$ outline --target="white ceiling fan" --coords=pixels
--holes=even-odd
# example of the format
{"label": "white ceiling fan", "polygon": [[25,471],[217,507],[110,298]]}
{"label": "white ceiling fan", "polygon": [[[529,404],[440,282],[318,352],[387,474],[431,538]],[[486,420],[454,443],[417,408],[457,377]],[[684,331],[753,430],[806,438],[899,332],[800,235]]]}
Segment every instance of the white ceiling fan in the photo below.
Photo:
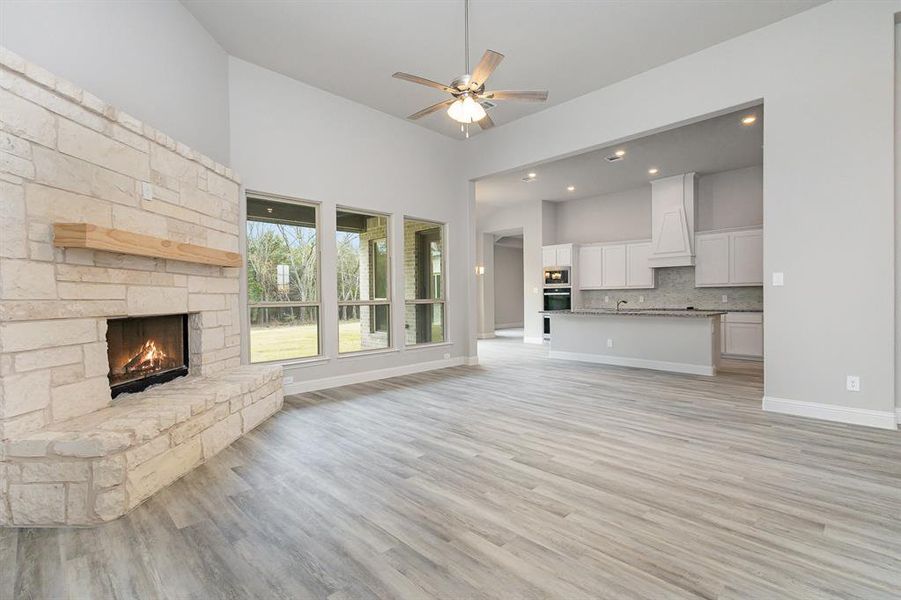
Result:
{"label": "white ceiling fan", "polygon": [[461,128],[469,138],[468,124],[477,123],[483,130],[495,126],[482,103],[486,101],[502,101],[509,100],[533,102],[543,102],[547,100],[548,90],[518,91],[513,90],[495,91],[487,91],[484,84],[503,59],[504,55],[492,50],[486,50],[474,71],[470,73],[469,52],[469,0],[465,0],[465,65],[466,73],[458,77],[447,85],[418,76],[400,72],[393,73],[393,77],[441,90],[451,95],[451,98],[435,104],[408,116],[408,120],[416,120],[445,108],[450,117],[461,124]]}

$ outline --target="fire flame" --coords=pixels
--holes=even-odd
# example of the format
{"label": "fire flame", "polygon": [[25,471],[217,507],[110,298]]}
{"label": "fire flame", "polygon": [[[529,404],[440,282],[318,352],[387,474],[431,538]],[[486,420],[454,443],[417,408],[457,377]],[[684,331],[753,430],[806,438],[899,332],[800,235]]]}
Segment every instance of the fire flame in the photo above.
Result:
{"label": "fire flame", "polygon": [[154,340],[147,340],[143,345],[139,352],[126,363],[123,368],[125,373],[129,373],[137,371],[145,371],[158,370],[162,368],[162,361],[167,358],[167,355],[162,349],[158,348]]}

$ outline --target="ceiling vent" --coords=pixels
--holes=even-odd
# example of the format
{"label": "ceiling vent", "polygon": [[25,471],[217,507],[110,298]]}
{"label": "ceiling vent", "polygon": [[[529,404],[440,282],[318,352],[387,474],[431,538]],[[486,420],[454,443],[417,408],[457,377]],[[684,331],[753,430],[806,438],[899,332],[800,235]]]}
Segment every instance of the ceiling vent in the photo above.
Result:
{"label": "ceiling vent", "polygon": [[480,103],[483,108],[487,110],[491,109],[497,106],[497,104],[489,100],[481,100]]}
{"label": "ceiling vent", "polygon": [[536,181],[537,181],[537,177],[532,177],[526,176],[522,178],[522,181],[526,183],[532,183]]}
{"label": "ceiling vent", "polygon": [[614,154],[606,157],[605,158],[606,161],[611,163],[619,161],[623,159],[623,156],[618,156]]}

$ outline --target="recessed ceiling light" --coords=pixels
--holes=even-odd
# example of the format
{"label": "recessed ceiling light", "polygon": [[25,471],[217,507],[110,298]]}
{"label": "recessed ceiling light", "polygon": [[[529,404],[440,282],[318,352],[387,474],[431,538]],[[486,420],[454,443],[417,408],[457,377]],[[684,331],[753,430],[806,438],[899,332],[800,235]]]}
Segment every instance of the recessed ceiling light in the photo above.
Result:
{"label": "recessed ceiling light", "polygon": [[567,187],[567,190],[571,192],[575,191],[575,186],[571,185]]}
{"label": "recessed ceiling light", "polygon": [[529,173],[528,173],[527,177],[531,179],[537,177],[537,175],[535,172],[531,172]]}
{"label": "recessed ceiling light", "polygon": [[267,207],[267,212],[271,214],[272,212],[273,214],[273,208],[269,207]]}
{"label": "recessed ceiling light", "polygon": [[654,167],[648,170],[648,173],[652,175],[656,174],[659,172],[658,168]]}
{"label": "recessed ceiling light", "polygon": [[741,123],[746,126],[752,125],[752,124],[756,122],[757,116],[752,114],[744,117],[741,119]]}
{"label": "recessed ceiling light", "polygon": [[619,157],[623,157],[626,153],[625,150],[620,149],[615,152],[615,155]]}

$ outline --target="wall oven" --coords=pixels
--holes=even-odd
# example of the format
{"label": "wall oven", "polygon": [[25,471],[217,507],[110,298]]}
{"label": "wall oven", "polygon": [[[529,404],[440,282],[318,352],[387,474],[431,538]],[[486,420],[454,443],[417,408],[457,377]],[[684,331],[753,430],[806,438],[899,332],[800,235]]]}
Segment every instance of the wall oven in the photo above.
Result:
{"label": "wall oven", "polygon": [[553,268],[544,270],[544,286],[567,286],[571,285],[570,276],[570,268]]}
{"label": "wall oven", "polygon": [[[544,290],[544,311],[567,310],[571,310],[571,287],[546,287]],[[544,314],[544,339],[550,339],[550,317]]]}

